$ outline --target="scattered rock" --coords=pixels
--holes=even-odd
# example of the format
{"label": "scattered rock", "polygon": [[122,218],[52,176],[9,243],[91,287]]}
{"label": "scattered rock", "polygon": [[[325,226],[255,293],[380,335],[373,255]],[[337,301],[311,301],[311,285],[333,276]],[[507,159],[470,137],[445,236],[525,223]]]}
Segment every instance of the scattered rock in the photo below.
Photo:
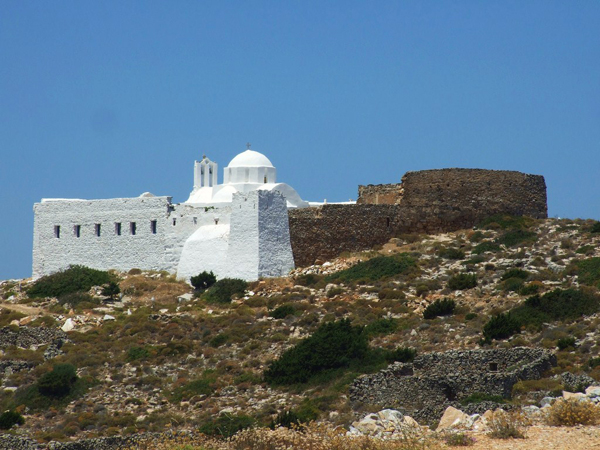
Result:
{"label": "scattered rock", "polygon": [[449,406],[445,411],[440,421],[436,430],[437,432],[446,431],[453,429],[460,428],[464,428],[469,422],[470,417],[466,414],[459,410],[451,406]]}
{"label": "scattered rock", "polygon": [[70,318],[68,318],[65,322],[61,328],[62,331],[67,332],[72,331],[75,327],[75,326],[72,319]]}

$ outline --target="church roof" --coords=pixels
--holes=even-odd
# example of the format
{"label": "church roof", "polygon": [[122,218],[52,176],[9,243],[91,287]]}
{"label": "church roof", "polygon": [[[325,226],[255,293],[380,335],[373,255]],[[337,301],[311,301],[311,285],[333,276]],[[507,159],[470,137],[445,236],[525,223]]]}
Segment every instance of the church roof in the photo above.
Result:
{"label": "church roof", "polygon": [[274,167],[269,159],[264,155],[260,153],[249,149],[239,154],[230,161],[228,167]]}

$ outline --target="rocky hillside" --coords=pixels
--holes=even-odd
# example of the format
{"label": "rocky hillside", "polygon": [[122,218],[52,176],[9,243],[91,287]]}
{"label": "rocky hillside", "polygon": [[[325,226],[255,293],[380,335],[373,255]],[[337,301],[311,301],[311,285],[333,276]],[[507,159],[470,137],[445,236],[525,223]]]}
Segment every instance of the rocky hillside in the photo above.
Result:
{"label": "rocky hillside", "polygon": [[[542,398],[584,388],[600,378],[599,336],[600,312],[600,225],[594,221],[495,217],[474,229],[439,235],[404,235],[366,253],[345,255],[321,265],[296,269],[289,277],[249,283],[244,293],[223,300],[178,281],[171,274],[134,271],[110,275],[121,291],[110,296],[109,283],[80,292],[52,297],[34,295],[32,280],[1,281],[0,335],[2,387],[1,406],[22,416],[25,423],[12,427],[9,432],[42,442],[170,430],[200,430],[212,434],[256,424],[317,420],[347,427],[354,421],[385,406],[355,401],[349,395],[351,385],[358,376],[380,371],[395,361],[405,362],[432,351],[533,347],[550,350],[556,354],[556,366],[544,372],[541,379],[517,382],[508,398],[494,400],[513,408],[525,404],[538,404]],[[339,339],[338,328],[347,331],[348,345],[320,347],[329,335]],[[296,367],[294,358],[311,362]],[[343,356],[344,348],[354,349]]]}

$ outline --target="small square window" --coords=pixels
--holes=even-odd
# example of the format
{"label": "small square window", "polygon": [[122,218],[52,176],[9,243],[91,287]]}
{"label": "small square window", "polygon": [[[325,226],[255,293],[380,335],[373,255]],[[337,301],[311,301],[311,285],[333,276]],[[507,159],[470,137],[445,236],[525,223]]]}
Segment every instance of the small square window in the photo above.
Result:
{"label": "small square window", "polygon": [[157,222],[156,220],[152,220],[151,223],[151,232],[152,234],[156,234],[157,232]]}
{"label": "small square window", "polygon": [[55,238],[60,238],[60,226],[56,225],[54,227],[54,232]]}
{"label": "small square window", "polygon": [[79,238],[81,234],[81,225],[74,225],[73,232],[75,237]]}
{"label": "small square window", "polygon": [[131,235],[136,235],[136,222],[130,222],[130,231]]}
{"label": "small square window", "polygon": [[115,234],[120,236],[122,233],[122,224],[120,223],[115,223]]}
{"label": "small square window", "polygon": [[173,226],[176,226],[176,218],[173,218],[172,223]]}
{"label": "small square window", "polygon": [[101,224],[95,224],[95,235],[98,237],[102,236],[101,235]]}

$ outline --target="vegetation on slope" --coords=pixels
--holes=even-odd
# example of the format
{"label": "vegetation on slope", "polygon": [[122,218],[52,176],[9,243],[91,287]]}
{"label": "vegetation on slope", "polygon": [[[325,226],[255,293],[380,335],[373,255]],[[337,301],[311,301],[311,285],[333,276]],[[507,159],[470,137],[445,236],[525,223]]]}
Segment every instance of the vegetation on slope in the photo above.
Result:
{"label": "vegetation on slope", "polygon": [[[290,424],[318,418],[343,426],[355,419],[357,406],[347,401],[348,387],[357,375],[384,367],[392,360],[410,360],[416,353],[478,346],[537,346],[557,350],[558,366],[543,379],[517,383],[514,402],[524,402],[565,389],[563,381],[551,377],[565,372],[586,373],[600,381],[600,315],[597,311],[599,237],[590,221],[547,220],[543,221],[499,217],[475,229],[435,236],[399,236],[380,250],[348,256],[327,264],[295,271],[291,277],[244,284],[228,281],[220,283],[239,287],[210,298],[209,287],[189,301],[178,301],[178,297],[193,290],[166,273],[135,270],[118,276],[123,297],[119,303],[105,303],[90,286],[109,286],[97,280],[82,290],[60,295],[58,303],[48,291],[38,297],[28,296],[14,281],[0,283],[0,295],[20,312],[1,310],[0,323],[11,334],[20,326],[57,328],[69,317],[77,326],[61,347],[44,358],[48,345],[20,348],[12,344],[2,346],[1,360],[30,364],[31,369],[17,370],[5,377],[5,384],[19,389],[0,392],[0,408],[24,414],[26,421],[20,431],[42,440],[115,435],[172,428],[200,429],[216,434],[251,424],[267,426],[281,421]],[[77,367],[78,378],[64,397],[43,395],[39,389],[39,381],[59,363]],[[281,378],[297,376],[293,384],[266,381],[270,367],[280,367]],[[477,283],[460,291],[451,288],[462,273]],[[519,229],[531,233],[512,248],[509,233]],[[21,306],[43,311],[38,315],[19,310]],[[115,318],[104,320],[106,313]]]}

